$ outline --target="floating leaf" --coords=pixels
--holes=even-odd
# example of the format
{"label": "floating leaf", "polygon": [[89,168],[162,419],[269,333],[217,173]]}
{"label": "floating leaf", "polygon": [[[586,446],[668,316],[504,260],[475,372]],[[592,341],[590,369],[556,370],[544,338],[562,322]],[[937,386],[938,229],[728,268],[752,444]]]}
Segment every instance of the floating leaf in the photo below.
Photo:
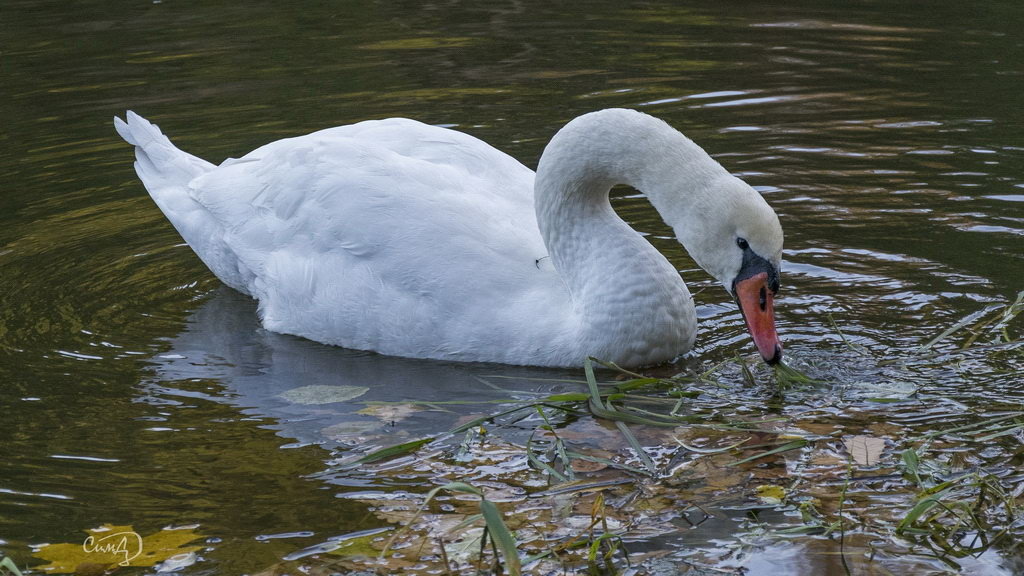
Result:
{"label": "floating leaf", "polygon": [[129,526],[104,526],[86,531],[88,535],[82,542],[74,543],[47,544],[35,551],[33,555],[50,563],[45,565],[34,567],[34,570],[50,573],[76,573],[83,566],[87,572],[91,567],[102,572],[110,571],[122,566],[153,566],[174,556],[195,552],[202,547],[185,545],[203,537],[195,533],[193,528],[167,529],[142,537]]}
{"label": "floating leaf", "polygon": [[371,421],[357,420],[359,421],[344,421],[336,423],[324,428],[320,430],[321,435],[333,441],[344,443],[357,444],[364,444],[368,443],[369,437],[374,438],[378,436],[385,436],[383,431],[384,426],[381,422]]}
{"label": "floating leaf", "polygon": [[786,491],[783,487],[775,485],[761,485],[756,487],[756,492],[759,499],[767,504],[781,504],[786,495]]}
{"label": "floating leaf", "polygon": [[368,392],[369,387],[349,386],[311,385],[288,390],[278,396],[295,404],[315,405],[349,401],[359,397]]}
{"label": "floating leaf", "polygon": [[869,436],[859,435],[858,436],[848,437],[843,440],[844,445],[849,452],[854,462],[861,466],[873,466],[877,464],[885,447],[885,443],[884,439]]}
{"label": "floating leaf", "polygon": [[415,404],[406,402],[398,403],[370,403],[364,408],[356,412],[359,414],[372,416],[386,423],[392,423],[401,421],[418,412],[424,410]]}

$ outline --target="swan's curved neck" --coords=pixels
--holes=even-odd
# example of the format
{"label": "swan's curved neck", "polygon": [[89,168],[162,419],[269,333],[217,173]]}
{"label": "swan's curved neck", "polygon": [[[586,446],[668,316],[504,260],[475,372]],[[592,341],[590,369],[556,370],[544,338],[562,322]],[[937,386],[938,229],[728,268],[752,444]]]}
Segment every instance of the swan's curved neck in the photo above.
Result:
{"label": "swan's curved neck", "polygon": [[609,203],[609,190],[616,184],[628,184],[644,193],[686,246],[686,230],[692,219],[704,216],[702,206],[715,179],[729,174],[693,142],[658,119],[631,110],[605,110],[580,117],[566,125],[548,144],[540,161],[535,182],[535,204],[539,227],[553,262],[572,296],[574,305],[587,324],[609,328],[610,317],[620,317],[622,322],[640,320],[639,316],[672,313],[660,308],[683,294],[692,311],[689,294],[674,268],[651,245],[617,216]]}
{"label": "swan's curved neck", "polygon": [[[535,186],[535,204],[539,226],[554,263],[575,296],[585,290],[586,278],[607,281],[608,272],[577,278],[583,264],[592,260],[607,261],[604,250],[616,252],[614,244],[642,239],[614,213],[609,201],[609,191],[616,184],[626,184],[643,192],[665,221],[674,228],[680,241],[687,247],[687,232],[693,220],[704,217],[713,183],[718,179],[730,175],[698,146],[662,121],[635,111],[613,109],[584,115],[567,124],[549,143],[540,159]],[[616,262],[617,267],[628,263]]]}

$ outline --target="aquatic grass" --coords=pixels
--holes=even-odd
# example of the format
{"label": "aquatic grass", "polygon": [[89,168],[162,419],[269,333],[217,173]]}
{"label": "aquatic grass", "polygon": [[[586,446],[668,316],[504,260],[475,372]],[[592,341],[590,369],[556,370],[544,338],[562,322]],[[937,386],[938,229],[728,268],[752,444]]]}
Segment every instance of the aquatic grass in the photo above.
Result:
{"label": "aquatic grass", "polygon": [[413,453],[421,447],[435,440],[435,436],[426,438],[419,439],[380,449],[365,455],[357,460],[355,464],[359,465],[372,463],[383,460],[389,459],[394,457]]}
{"label": "aquatic grass", "polygon": [[0,576],[23,576],[23,574],[12,560],[8,557],[2,557],[0,560]]}
{"label": "aquatic grass", "polygon": [[[525,418],[531,410],[540,413],[550,429],[554,430],[542,409],[551,409],[574,415],[590,414],[596,417],[613,421],[635,452],[649,475],[657,475],[657,468],[636,438],[625,424],[629,423],[663,427],[677,426],[695,418],[683,415],[661,414],[640,409],[621,408],[614,405],[613,400],[658,400],[653,398],[628,394],[627,392],[653,386],[666,386],[664,379],[641,377],[614,383],[600,383],[596,378],[591,360],[587,359],[585,365],[586,383],[590,393],[573,392],[548,395],[532,400],[513,402],[509,408],[473,419],[444,433],[374,450],[350,461],[349,468],[412,454],[424,446],[449,439],[468,430],[505,417],[519,414],[512,422]],[[564,460],[565,468],[570,470],[569,453],[558,439],[555,444],[555,449]],[[548,466],[539,460],[532,450],[526,449],[527,456],[534,465],[547,471]],[[631,470],[636,469],[613,462],[615,467]],[[556,477],[566,477],[565,473],[559,473]],[[671,400],[672,405],[677,405],[677,400]]]}
{"label": "aquatic grass", "polygon": [[793,450],[800,449],[808,445],[809,441],[803,438],[800,438],[775,447],[768,450],[727,464],[728,467],[738,466],[755,460]]}
{"label": "aquatic grass", "polygon": [[586,358],[584,365],[584,370],[591,393],[589,404],[593,413],[597,416],[613,420],[615,424],[634,451],[650,475],[657,475],[658,471],[657,467],[647,454],[643,447],[629,429],[625,422],[645,423],[650,422],[654,425],[660,425],[656,421],[628,414],[614,409],[611,403],[605,404],[598,389],[591,358]]}
{"label": "aquatic grass", "polygon": [[[961,443],[984,445],[1001,436],[1006,431],[1017,433],[1024,429],[1023,412],[991,416],[981,421],[934,431],[914,440],[921,446],[903,450],[900,454],[900,465],[904,475],[918,490],[913,504],[906,512],[895,527],[895,535],[923,539],[924,543],[937,550],[936,557],[955,569],[960,567],[953,559],[981,553],[1006,537],[1021,508],[1016,499],[1019,494],[1007,492],[997,476],[981,469],[956,474],[944,463],[930,456],[931,446],[936,439],[944,437],[954,438]],[[966,534],[974,534],[970,542],[963,539]],[[1024,483],[1016,490],[1024,492]],[[996,518],[995,522],[989,521],[989,517]]]}
{"label": "aquatic grass", "polygon": [[572,481],[569,474],[564,475],[548,464],[540,460],[532,449],[533,436],[531,436],[527,441],[525,448],[528,460],[533,467],[544,471],[550,476],[555,478],[560,482]]}
{"label": "aquatic grass", "polygon": [[563,473],[558,471],[538,458],[531,448],[535,433],[531,433],[527,441],[525,448],[528,459],[533,466],[547,472],[551,476],[562,482],[576,480],[572,469],[571,458],[565,448],[564,443],[558,435],[556,430],[547,417],[542,406],[538,406],[537,411],[545,423],[541,428],[553,436],[553,451],[557,460],[561,461]]}
{"label": "aquatic grass", "polygon": [[549,397],[539,402],[522,403],[505,410],[476,418],[454,428],[443,434],[418,439],[399,444],[378,449],[368,453],[352,461],[349,467],[355,467],[413,453],[422,447],[433,442],[444,440],[495,419],[520,412],[539,406],[549,406]]}
{"label": "aquatic grass", "polygon": [[[439,436],[403,444],[377,456],[406,454],[465,431],[455,455],[460,463],[483,457],[501,429],[530,432],[511,447],[521,449],[524,470],[547,479],[546,490],[527,489],[524,512],[582,502],[592,506],[590,520],[555,538],[543,537],[557,519],[531,520],[513,506],[504,518],[510,539],[493,538],[489,529],[480,543],[479,562],[494,560],[505,571],[510,548],[517,547],[521,571],[538,561],[547,569],[573,566],[589,573],[613,573],[631,560],[624,545],[629,530],[637,530],[610,504],[650,497],[681,490],[675,483],[651,482],[669,470],[684,477],[682,488],[695,483],[715,496],[698,501],[690,494],[679,518],[690,522],[685,511],[734,503],[738,493],[757,481],[775,485],[792,475],[783,506],[797,506],[800,524],[763,532],[781,537],[832,536],[843,570],[853,574],[876,551],[904,550],[918,557],[934,558],[957,570],[957,559],[1002,545],[1022,532],[1020,504],[1024,481],[1005,469],[966,465],[949,446],[986,446],[1024,432],[1024,411],[1002,412],[901,438],[882,433],[888,445],[898,444],[885,461],[865,457],[863,465],[881,469],[866,475],[855,470],[853,452],[844,457],[841,482],[831,482],[841,463],[831,463],[837,437],[817,427],[802,428],[801,422],[816,423],[815,411],[827,419],[849,400],[827,401],[829,381],[786,364],[767,369],[738,356],[717,363],[702,372],[653,377],[590,358],[583,363],[583,379],[544,379],[585,388],[545,395],[528,392],[493,413],[480,416]],[[988,309],[940,339],[932,338],[926,351],[908,356],[909,363],[959,352],[948,345],[958,333],[971,352],[986,353],[1014,345],[1010,321],[1020,317],[1024,299],[1004,307]],[[738,408],[735,386],[775,382],[780,388],[802,386],[788,394],[825,399],[824,407],[767,417]],[[621,454],[589,453],[568,430],[589,420],[601,420]],[[402,471],[440,454],[453,454],[450,447],[400,463]],[[487,524],[482,512],[466,516],[460,526]],[[657,456],[650,448],[652,436],[673,447]],[[885,505],[864,509],[862,502],[888,496]],[[805,462],[815,462],[814,473],[799,472]],[[488,506],[492,517],[501,510],[492,501]],[[626,523],[609,530],[612,517]],[[923,401],[912,394],[895,400]],[[659,464],[667,453],[675,464]],[[855,402],[874,401],[859,395]]]}
{"label": "aquatic grass", "polygon": [[[484,534],[481,540],[481,559],[483,555],[483,548],[489,540],[494,550],[494,560],[498,563],[499,557],[504,560],[504,567],[510,576],[520,576],[522,566],[514,536],[505,523],[499,510],[493,502],[487,499],[485,494],[482,490],[464,482],[452,482],[436,487],[427,493],[421,506],[403,528],[395,532],[384,546],[379,556],[383,561],[391,549],[398,537],[414,524],[440,491],[463,493],[478,496],[480,514],[469,517],[454,528],[455,530],[467,527],[481,518],[485,521]],[[442,542],[441,549],[445,550]]]}
{"label": "aquatic grass", "polygon": [[[628,563],[628,558],[622,538],[622,534],[609,529],[604,494],[598,491],[590,508],[590,521],[588,525],[580,528],[575,535],[570,536],[552,545],[548,544],[546,550],[527,558],[524,565],[549,556],[557,556],[564,552],[576,549],[585,549],[589,574],[618,574],[613,561],[616,552],[621,549],[624,557]],[[598,525],[602,526],[599,534],[594,530]],[[599,555],[604,564],[598,562]]]}
{"label": "aquatic grass", "polygon": [[783,387],[792,387],[797,385],[814,384],[821,384],[825,382],[809,376],[784,362],[780,362],[774,366],[774,374],[779,385]]}
{"label": "aquatic grass", "polygon": [[[609,530],[606,514],[604,492],[597,494],[590,512],[591,522],[588,528],[590,539],[587,556],[588,566],[592,574],[605,573],[615,573],[613,558],[621,546],[624,551],[621,535],[616,534]],[[593,529],[599,522],[603,531],[595,537]],[[606,550],[602,553],[600,549],[604,546]],[[599,555],[602,562],[598,562]]]}
{"label": "aquatic grass", "polygon": [[[1024,289],[1016,295],[1014,302],[1001,306],[992,306],[970,313],[936,336],[915,350],[916,355],[930,358],[952,354],[958,352],[999,349],[1024,344],[1024,340],[1020,339],[1015,340],[1010,336],[1008,331],[1010,323],[1024,311]],[[941,353],[925,354],[938,344],[944,341],[954,334],[966,328],[969,334],[960,345],[958,349]],[[992,333],[992,340],[985,345],[974,346],[975,342],[985,333],[985,328],[989,328],[989,333]]]}
{"label": "aquatic grass", "polygon": [[[996,477],[982,472],[974,472],[935,485],[920,492],[914,505],[896,527],[896,535],[924,537],[928,543],[938,548],[945,555],[958,559],[985,551],[1008,535],[1011,523],[1015,520],[1018,507],[1011,495],[1007,494]],[[966,542],[962,535],[971,533],[975,536]],[[997,518],[995,523],[986,520],[990,515]]]}
{"label": "aquatic grass", "polygon": [[849,348],[859,354],[869,356],[872,354],[863,346],[853,342],[846,338],[846,337],[835,321],[831,312],[828,312],[826,316],[830,325],[840,338],[843,343]]}
{"label": "aquatic grass", "polygon": [[1024,311],[1024,289],[1017,294],[1013,303],[1010,304],[1004,309],[1003,313],[996,323],[994,329],[1004,341],[1009,342],[1012,340],[1007,331],[1009,324],[1020,314]]}

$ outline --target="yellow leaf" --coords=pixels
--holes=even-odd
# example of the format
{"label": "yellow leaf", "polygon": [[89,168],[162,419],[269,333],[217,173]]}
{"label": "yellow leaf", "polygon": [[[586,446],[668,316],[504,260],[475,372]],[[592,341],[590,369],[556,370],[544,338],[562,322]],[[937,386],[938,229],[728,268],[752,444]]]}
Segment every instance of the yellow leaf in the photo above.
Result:
{"label": "yellow leaf", "polygon": [[142,537],[130,526],[103,525],[86,531],[87,537],[78,543],[46,544],[32,554],[50,563],[32,569],[50,573],[75,573],[81,570],[101,573],[125,566],[153,566],[172,556],[200,550],[201,546],[184,546],[202,537],[191,528],[184,529],[167,529]]}
{"label": "yellow leaf", "polygon": [[786,496],[786,492],[783,487],[775,485],[761,485],[756,487],[757,497],[767,504],[780,504]]}

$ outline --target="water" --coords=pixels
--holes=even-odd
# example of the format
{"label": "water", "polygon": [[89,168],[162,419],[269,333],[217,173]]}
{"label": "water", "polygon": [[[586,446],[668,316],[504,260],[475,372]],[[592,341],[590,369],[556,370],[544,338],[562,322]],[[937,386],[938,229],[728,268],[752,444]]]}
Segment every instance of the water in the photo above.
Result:
{"label": "water", "polygon": [[[252,303],[221,288],[145,195],[132,170],[130,149],[114,135],[110,118],[130,108],[154,120],[185,150],[217,162],[278,138],[371,118],[406,116],[472,133],[533,166],[549,137],[572,116],[603,107],[630,106],[666,119],[766,196],[787,231],[778,325],[792,363],[830,383],[778,399],[766,371],[753,388],[726,370],[724,384],[751,417],[784,416],[827,436],[832,431],[883,435],[894,445],[939,425],[965,423],[1020,406],[1024,392],[1020,350],[970,354],[939,364],[889,365],[969,314],[1009,303],[1024,286],[1024,120],[1020,110],[1023,12],[1016,2],[758,3],[651,2],[631,8],[620,3],[471,5],[402,2],[330,4],[127,2],[6,2],[0,20],[2,76],[0,168],[0,551],[27,565],[33,545],[82,541],[85,531],[109,522],[149,534],[166,526],[198,525],[201,560],[183,569],[188,574],[256,573],[334,536],[390,525],[353,493],[428,489],[431,475],[346,472],[335,463],[348,454],[446,431],[454,421],[499,410],[493,403],[578,388],[522,378],[580,378],[580,373],[398,360],[332,348],[260,330]],[[699,297],[700,332],[696,354],[663,371],[700,370],[752,349],[734,305],[670,238],[670,231],[633,190],[616,189],[614,206],[676,264]],[[745,566],[757,575],[784,564],[798,574],[838,570],[819,540],[756,544],[743,556],[715,557],[755,530],[727,507],[700,528],[647,541],[702,550],[704,565]],[[280,394],[308,384],[368,387],[356,402],[312,406],[289,403]],[[475,401],[381,418],[357,413],[371,401],[440,400]],[[1020,441],[1004,436],[978,457],[987,466],[1020,466]],[[1006,546],[983,557],[976,573],[1011,566],[1016,553]],[[909,386],[918,396],[894,406],[864,400]],[[494,374],[508,378],[500,391],[479,383]],[[860,506],[881,506],[885,499],[863,492]],[[843,343],[828,314],[850,342],[868,351],[861,354]],[[659,560],[680,567],[680,556]]]}

